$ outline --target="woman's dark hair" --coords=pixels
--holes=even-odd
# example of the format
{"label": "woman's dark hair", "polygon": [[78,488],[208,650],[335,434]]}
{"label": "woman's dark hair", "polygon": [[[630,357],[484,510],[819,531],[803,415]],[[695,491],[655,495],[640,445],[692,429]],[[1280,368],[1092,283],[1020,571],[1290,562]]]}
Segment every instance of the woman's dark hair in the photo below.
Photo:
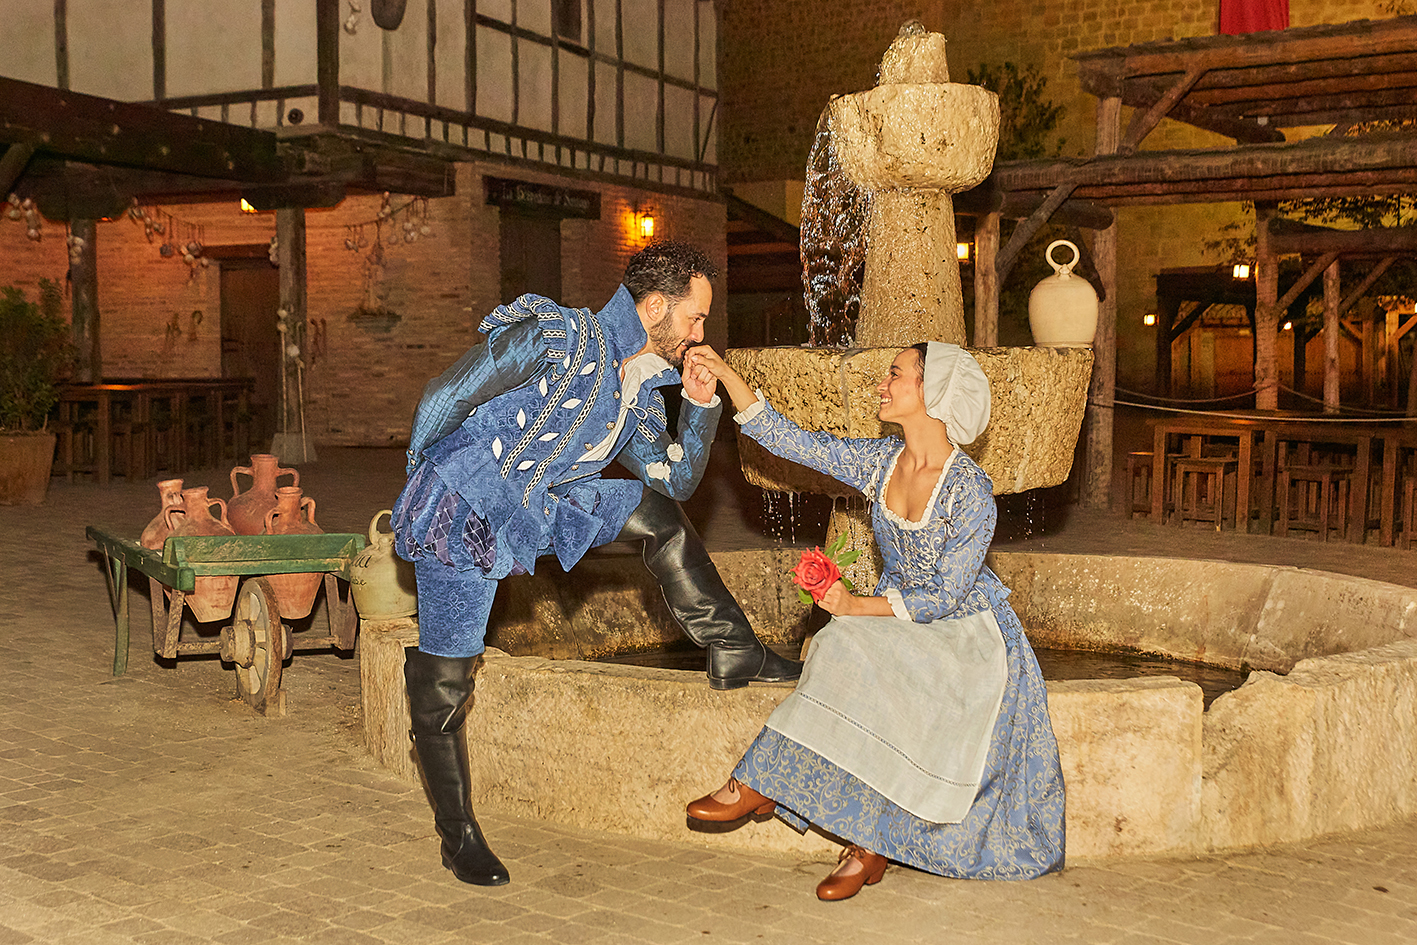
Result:
{"label": "woman's dark hair", "polygon": [[647,246],[632,257],[626,267],[623,283],[637,304],[654,291],[663,294],[672,305],[687,296],[692,278],[697,275],[712,280],[718,276],[717,267],[702,251],[685,243],[662,241]]}
{"label": "woman's dark hair", "polygon": [[917,367],[923,381],[925,362],[928,352],[928,342],[920,342],[909,347],[918,353],[918,357]]}

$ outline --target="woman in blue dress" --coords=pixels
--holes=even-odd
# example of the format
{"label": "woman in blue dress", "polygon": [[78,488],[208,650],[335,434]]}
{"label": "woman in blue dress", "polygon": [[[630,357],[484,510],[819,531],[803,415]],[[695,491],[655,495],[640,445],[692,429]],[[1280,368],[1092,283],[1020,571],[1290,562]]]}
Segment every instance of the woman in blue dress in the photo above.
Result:
{"label": "woman in blue dress", "polygon": [[959,346],[931,341],[900,352],[880,386],[880,419],[900,425],[904,437],[848,439],[803,430],[776,412],[715,354],[703,348],[690,352],[689,369],[719,378],[736,407],[742,431],[776,454],[828,474],[861,491],[871,505],[873,530],[885,567],[872,595],[855,595],[836,581],[817,602],[834,617],[815,637],[798,688],[775,710],[724,786],[687,806],[690,818],[721,822],[772,812],[800,832],[812,824],[847,841],[836,869],[817,886],[819,899],[842,900],[881,880],[888,860],[955,878],[1028,879],[1062,868],[1064,860],[1064,787],[1039,666],[999,579],[983,563],[997,518],[990,479],[957,445],[971,443],[989,422],[989,386],[977,362]]}

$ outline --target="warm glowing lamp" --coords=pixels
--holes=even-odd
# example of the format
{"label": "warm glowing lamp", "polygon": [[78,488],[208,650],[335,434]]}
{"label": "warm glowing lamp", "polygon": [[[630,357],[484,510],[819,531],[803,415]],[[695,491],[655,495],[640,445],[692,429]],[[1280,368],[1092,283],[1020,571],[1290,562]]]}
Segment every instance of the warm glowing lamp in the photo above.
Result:
{"label": "warm glowing lamp", "polygon": [[957,242],[957,259],[961,262],[968,262],[971,256],[971,244],[967,242]]}
{"label": "warm glowing lamp", "polygon": [[240,204],[240,210],[245,213],[256,213],[260,211],[255,207],[245,199],[241,197]]}
{"label": "warm glowing lamp", "polygon": [[1235,264],[1232,269],[1233,278],[1237,280],[1244,280],[1250,278],[1250,266],[1247,264]]}
{"label": "warm glowing lamp", "polygon": [[1293,329],[1293,325],[1292,321],[1286,321],[1282,326],[1282,330],[1289,331]]}
{"label": "warm glowing lamp", "polygon": [[647,211],[637,215],[637,226],[640,237],[647,240],[652,238],[655,232],[656,220],[652,213]]}
{"label": "warm glowing lamp", "polygon": [[1156,325],[1157,317],[1155,313],[1146,313],[1143,317],[1143,324],[1148,327]]}

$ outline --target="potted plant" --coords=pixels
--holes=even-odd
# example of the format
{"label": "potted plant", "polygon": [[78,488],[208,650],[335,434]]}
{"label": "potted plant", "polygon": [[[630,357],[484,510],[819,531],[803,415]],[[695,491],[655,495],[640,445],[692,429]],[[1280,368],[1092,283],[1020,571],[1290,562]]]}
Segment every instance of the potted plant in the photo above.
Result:
{"label": "potted plant", "polygon": [[56,437],[47,428],[48,415],[59,396],[59,385],[71,369],[73,359],[70,328],[61,316],[62,296],[55,282],[41,279],[39,303],[28,301],[22,291],[12,286],[0,288],[0,504],[38,504],[43,501],[51,471]]}

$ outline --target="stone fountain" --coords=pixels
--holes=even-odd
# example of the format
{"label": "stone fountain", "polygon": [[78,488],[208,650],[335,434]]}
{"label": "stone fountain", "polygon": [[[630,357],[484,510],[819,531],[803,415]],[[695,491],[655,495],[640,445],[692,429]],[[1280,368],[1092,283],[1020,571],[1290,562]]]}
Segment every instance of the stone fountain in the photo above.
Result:
{"label": "stone fountain", "polygon": [[[1290,568],[1157,558],[992,553],[988,562],[1013,591],[1013,603],[1035,644],[1078,649],[1115,647],[1253,671],[1244,686],[1204,708],[1199,687],[1173,677],[1049,682],[1049,708],[1066,777],[1069,862],[1137,853],[1183,855],[1287,841],[1380,824],[1417,812],[1417,591],[1354,578]],[[791,685],[711,692],[700,673],[582,661],[598,653],[677,639],[653,585],[639,580],[627,557],[584,560],[568,578],[548,569],[506,581],[493,620],[495,645],[479,673],[470,747],[476,807],[633,836],[831,857],[837,845],[815,832],[800,836],[776,823],[751,823],[725,832],[690,832],[682,803],[721,780]],[[865,347],[737,350],[729,360],[781,410],[809,428],[856,436],[882,436],[873,388],[900,347],[924,339],[964,342],[951,195],[987,175],[999,119],[989,92],[947,82],[943,37],[911,30],[887,52],[878,88],[834,101],[828,118],[840,165],[872,199],[858,338]],[[1090,351],[1064,348],[973,348],[993,388],[993,422],[970,451],[1003,494],[1057,484],[1068,476],[1091,367]],[[416,785],[402,672],[405,648],[419,639],[416,618],[360,621],[364,742],[376,761]],[[768,642],[800,641],[806,616],[784,576],[796,548],[715,553],[726,582]],[[745,474],[762,488],[844,495],[841,486],[741,442]],[[832,529],[851,529],[859,547],[869,547],[869,526],[856,512],[834,514]],[[852,578],[867,587],[876,580],[865,554]]]}
{"label": "stone fountain", "polygon": [[[927,339],[966,345],[952,194],[979,185],[991,170],[998,135],[999,113],[996,95],[984,88],[949,82],[945,37],[908,23],[883,57],[877,88],[833,99],[826,116],[835,161],[854,186],[870,196],[864,274],[854,348],[735,348],[727,360],[779,410],[805,428],[856,437],[883,436],[892,428],[876,419],[875,387],[901,348]],[[1092,363],[1091,350],[1075,348],[971,348],[990,381],[993,405],[990,427],[967,451],[990,474],[996,495],[1061,484],[1068,477],[1082,420]],[[771,455],[744,437],[739,444],[746,479],[763,489],[850,498],[856,494],[838,482]],[[833,511],[828,540],[847,530],[853,547],[874,547],[865,511],[850,507]],[[879,558],[864,554],[848,573],[857,586],[871,587],[879,571]]]}

